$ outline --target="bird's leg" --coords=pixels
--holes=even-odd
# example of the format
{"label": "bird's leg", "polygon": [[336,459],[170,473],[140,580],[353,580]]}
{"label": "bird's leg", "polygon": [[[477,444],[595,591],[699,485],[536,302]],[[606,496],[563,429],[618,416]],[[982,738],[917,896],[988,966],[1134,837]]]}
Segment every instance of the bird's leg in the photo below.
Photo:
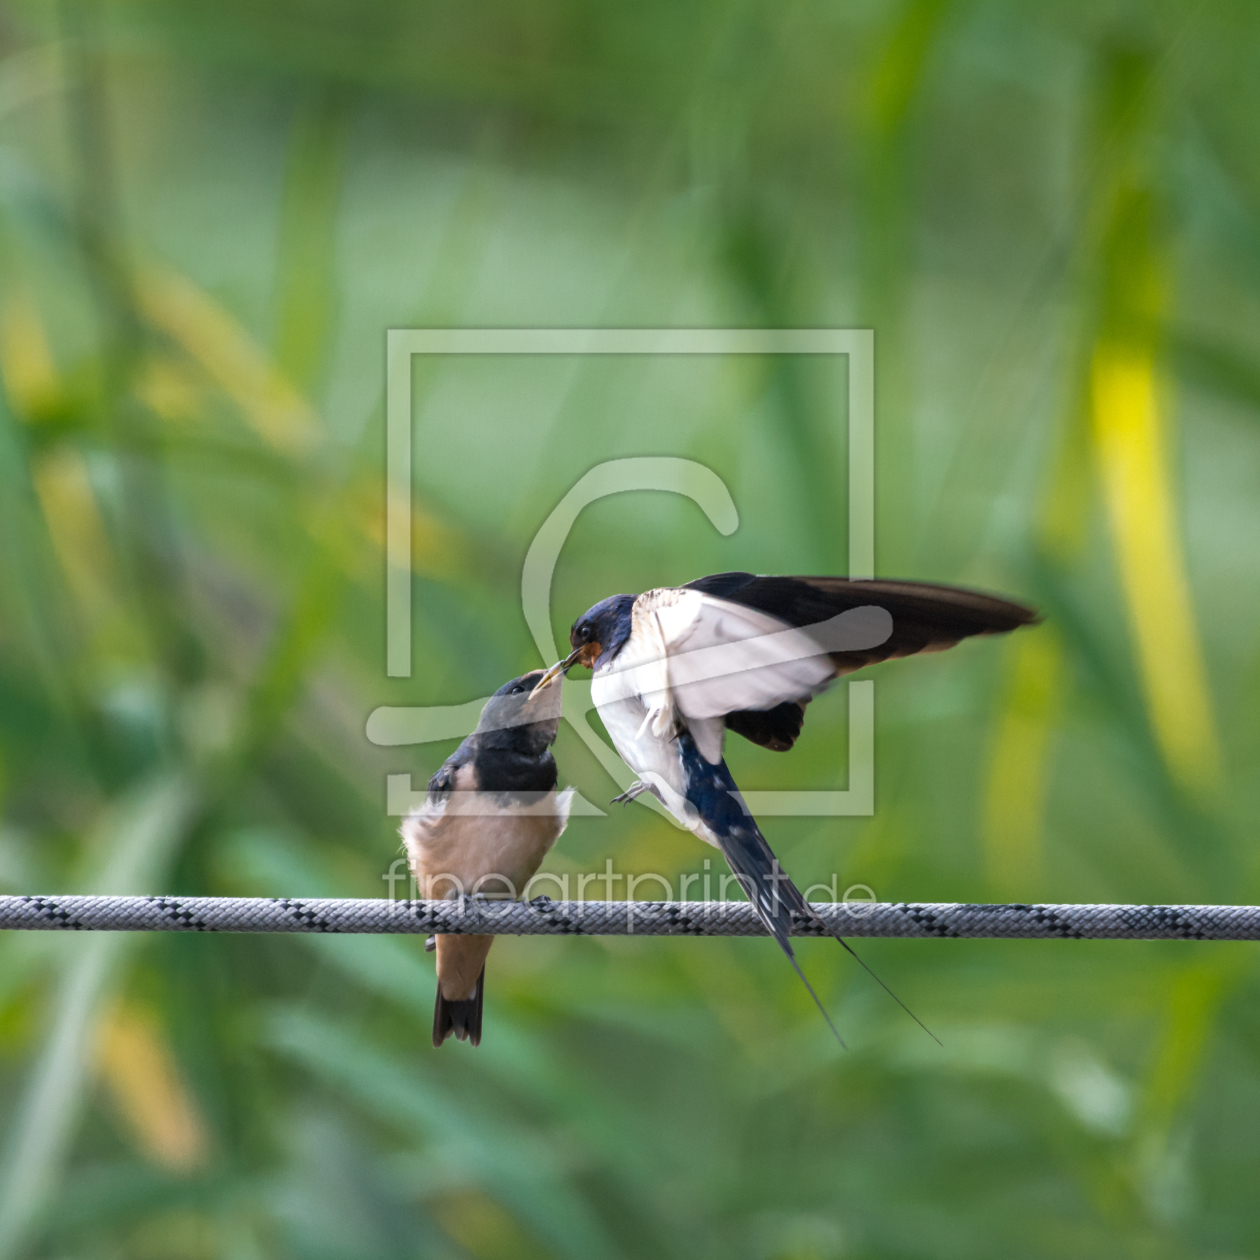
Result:
{"label": "bird's leg", "polygon": [[611,804],[622,803],[623,805],[635,799],[640,795],[649,791],[659,796],[656,788],[650,783],[637,779],[626,791],[612,799]]}

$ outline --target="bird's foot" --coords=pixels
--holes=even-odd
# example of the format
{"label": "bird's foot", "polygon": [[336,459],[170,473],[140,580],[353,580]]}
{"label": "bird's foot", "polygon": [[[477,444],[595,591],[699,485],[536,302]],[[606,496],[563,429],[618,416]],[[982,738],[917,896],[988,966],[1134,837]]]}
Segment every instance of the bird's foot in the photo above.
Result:
{"label": "bird's foot", "polygon": [[431,935],[426,939],[424,948],[426,952],[434,952],[436,949],[436,935]]}
{"label": "bird's foot", "polygon": [[651,784],[638,779],[634,784],[624,792],[613,798],[610,804],[620,803],[624,805],[635,799],[645,792],[655,790]]}

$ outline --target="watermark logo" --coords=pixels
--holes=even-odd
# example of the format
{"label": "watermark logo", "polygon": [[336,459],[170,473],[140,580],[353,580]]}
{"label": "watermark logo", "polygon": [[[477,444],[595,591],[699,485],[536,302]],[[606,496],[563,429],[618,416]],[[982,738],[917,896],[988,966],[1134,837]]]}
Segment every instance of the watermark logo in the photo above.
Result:
{"label": "watermark logo", "polygon": [[[632,931],[635,911],[649,905],[701,905],[716,912],[722,905],[742,903],[749,899],[746,879],[728,871],[713,870],[713,859],[704,858],[702,871],[667,876],[659,872],[619,871],[611,858],[606,859],[602,872],[537,872],[522,888],[502,874],[489,873],[470,885],[454,873],[436,873],[428,876],[422,889],[405,858],[399,856],[382,876],[389,901],[450,900],[457,903],[462,914],[470,901],[477,903],[477,916],[494,919],[494,903],[541,899],[562,904],[567,914],[580,918],[582,908],[588,904],[605,913],[609,902],[621,902]],[[852,884],[840,894],[837,874],[833,872],[829,879],[811,884],[803,893],[810,904],[843,904],[859,919],[879,900],[868,884]],[[769,896],[777,909],[780,898],[779,884],[790,880],[775,861],[773,873],[767,877]]]}
{"label": "watermark logo", "polygon": [[[389,331],[387,346],[387,600],[386,666],[389,677],[411,676],[412,359],[419,355],[838,355],[848,359],[848,501],[849,575],[858,579],[874,576],[874,348],[872,331],[845,329],[762,330],[742,329],[410,329]],[[653,491],[681,494],[695,502],[718,532],[729,536],[739,525],[738,511],[728,488],[714,471],[695,461],[671,456],[608,460],[593,467],[563,496],[534,537],[523,565],[521,594],[524,616],[544,666],[564,656],[555,641],[550,620],[552,579],[562,549],[583,509],[612,494]],[[874,682],[848,682],[849,728],[848,788],[841,790],[748,791],[742,795],[752,814],[762,816],[860,816],[874,813]],[[416,745],[462,737],[474,729],[487,697],[454,706],[379,707],[367,719],[367,738],[381,746]],[[624,793],[635,783],[634,775],[591,727],[590,681],[565,679],[561,714]],[[426,794],[413,790],[410,773],[387,777],[387,813],[402,817],[422,805]],[[605,812],[579,794],[571,802],[573,815],[600,816]],[[679,826],[650,793],[638,797]],[[592,603],[611,592],[592,592]]]}

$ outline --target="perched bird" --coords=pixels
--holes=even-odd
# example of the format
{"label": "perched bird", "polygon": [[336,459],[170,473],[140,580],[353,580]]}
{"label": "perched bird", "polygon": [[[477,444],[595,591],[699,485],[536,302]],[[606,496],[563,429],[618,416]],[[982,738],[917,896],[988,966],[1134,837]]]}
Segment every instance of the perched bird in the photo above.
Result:
{"label": "perched bird", "polygon": [[763,922],[781,946],[821,1010],[822,1006],[801,971],[788,938],[794,917],[814,917],[806,901],[782,869],[744,802],[722,755],[727,729],[776,752],[791,749],[801,731],[808,702],[839,676],[883,660],[947,648],[970,636],[1005,632],[1036,621],[1036,612],[1022,605],[970,590],[911,582],[815,577],[762,576],[733,572],[704,577],[681,587],[612,596],[594,605],[571,626],[571,654],[546,672],[537,688],[541,691],[577,663],[595,671],[590,695],[620,756],[640,778],[618,801],[651,791],[686,828],[722,852]]}
{"label": "perched bird", "polygon": [[[476,728],[429,781],[426,803],[404,820],[401,830],[410,866],[424,899],[457,898],[470,895],[496,899],[518,899],[567,824],[573,788],[556,793],[557,769],[550,748],[556,738],[560,713],[560,690],[538,691],[544,671],[536,670],[506,683],[487,701]],[[481,1037],[485,964],[494,936],[441,934],[436,937],[437,983],[433,1032],[433,1046],[440,1046],[450,1034],[478,1045]]]}

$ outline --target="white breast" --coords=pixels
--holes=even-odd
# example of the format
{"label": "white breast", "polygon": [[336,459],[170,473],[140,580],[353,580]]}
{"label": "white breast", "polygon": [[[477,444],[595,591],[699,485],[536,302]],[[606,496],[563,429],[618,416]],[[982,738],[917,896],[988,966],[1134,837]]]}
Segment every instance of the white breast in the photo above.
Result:
{"label": "white breast", "polygon": [[694,809],[685,798],[685,777],[678,745],[672,737],[664,737],[654,734],[647,707],[634,691],[625,671],[606,667],[594,673],[591,695],[619,755],[640,779],[656,789],[663,804],[678,821],[708,843],[715,843],[699,820]]}

